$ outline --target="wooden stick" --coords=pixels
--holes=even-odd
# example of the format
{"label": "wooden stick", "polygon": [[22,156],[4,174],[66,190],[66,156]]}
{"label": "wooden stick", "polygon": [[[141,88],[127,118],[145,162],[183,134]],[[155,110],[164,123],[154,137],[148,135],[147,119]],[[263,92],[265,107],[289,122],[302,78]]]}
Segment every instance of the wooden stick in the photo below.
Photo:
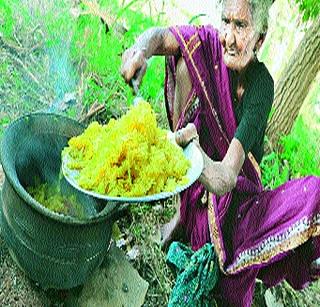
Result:
{"label": "wooden stick", "polygon": [[80,118],[80,122],[84,122],[86,121],[95,115],[105,110],[105,105],[103,104],[98,104],[96,101],[91,107],[86,115],[81,119]]}

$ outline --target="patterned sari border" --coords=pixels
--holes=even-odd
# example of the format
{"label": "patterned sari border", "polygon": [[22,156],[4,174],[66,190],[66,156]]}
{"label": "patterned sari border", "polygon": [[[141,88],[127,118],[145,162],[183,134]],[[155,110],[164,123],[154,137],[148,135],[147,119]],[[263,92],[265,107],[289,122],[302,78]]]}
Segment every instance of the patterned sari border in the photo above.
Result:
{"label": "patterned sari border", "polygon": [[192,42],[198,35],[198,33],[197,32],[193,34],[188,41],[187,43],[186,41],[186,46],[189,46]]}
{"label": "patterned sari border", "polygon": [[[224,261],[224,256],[223,243],[219,235],[219,227],[216,219],[215,218],[214,208],[212,202],[212,195],[209,195],[208,210],[208,219],[210,232],[212,233],[211,238],[217,252],[218,256],[220,269],[225,272],[223,267]],[[184,46],[186,52],[195,72],[206,98],[207,102],[214,117],[221,133],[228,145],[231,144],[230,143],[221,126],[217,113],[214,109],[212,105],[206,88],[205,83],[202,79],[199,71],[192,56],[194,52],[193,50],[192,55],[189,49],[185,40],[178,27],[174,27],[175,30]],[[201,45],[199,44],[197,48]]]}
{"label": "patterned sari border", "polygon": [[211,240],[214,245],[215,250],[217,253],[218,258],[219,266],[222,272],[226,273],[223,266],[224,262],[224,254],[222,245],[222,241],[220,240],[218,226],[215,215],[214,207],[212,199],[213,196],[212,193],[209,193],[208,210],[208,218],[209,228]]}
{"label": "patterned sari border", "polygon": [[193,54],[198,48],[201,44],[200,40],[199,42],[196,43],[190,52],[190,56],[194,55]]}
{"label": "patterned sari border", "polygon": [[[183,36],[180,31],[178,27],[174,27],[175,30],[184,46],[185,50],[192,65],[202,88],[209,106],[214,117],[217,123],[221,133],[229,146],[230,143],[222,128],[221,124],[216,111],[214,110],[212,105],[206,88],[205,83],[201,77],[200,73],[196,65],[192,56],[195,50],[191,53]],[[201,45],[201,41],[200,43],[197,47],[197,48]]]}
{"label": "patterned sari border", "polygon": [[293,249],[306,242],[310,237],[320,236],[320,212],[311,219],[306,217],[305,217],[295,223],[282,233],[267,238],[254,248],[248,249],[240,253],[236,259],[235,263],[228,267],[225,271],[229,274],[233,274],[249,266],[268,263],[273,258],[278,255]]}

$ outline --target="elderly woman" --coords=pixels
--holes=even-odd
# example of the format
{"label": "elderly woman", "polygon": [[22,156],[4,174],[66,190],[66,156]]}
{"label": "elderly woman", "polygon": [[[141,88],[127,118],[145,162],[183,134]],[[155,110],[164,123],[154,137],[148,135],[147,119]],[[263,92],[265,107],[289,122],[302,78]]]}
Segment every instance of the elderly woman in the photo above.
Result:
{"label": "elderly woman", "polygon": [[266,36],[268,11],[273,1],[269,0],[224,0],[223,4],[222,23],[219,33],[212,26],[200,27],[188,26],[172,27],[167,29],[153,28],[142,34],[134,45],[123,54],[122,74],[128,83],[135,78],[139,84],[146,70],[146,60],[154,55],[167,55],[165,93],[168,118],[172,129],[176,131],[176,141],[183,146],[193,140],[201,149],[204,160],[204,168],[199,180],[181,195],[181,207],[174,219],[166,228],[168,239],[179,226],[182,230],[195,251],[208,242],[212,242],[218,257],[221,275],[217,291],[224,301],[224,306],[251,306],[256,277],[260,278],[269,287],[285,279],[296,289],[302,288],[320,273],[316,260],[320,255],[320,178],[310,177],[291,181],[272,191],[263,190],[260,178],[259,164],[263,155],[263,141],[274,94],[274,82],[265,65],[257,60],[256,55]]}

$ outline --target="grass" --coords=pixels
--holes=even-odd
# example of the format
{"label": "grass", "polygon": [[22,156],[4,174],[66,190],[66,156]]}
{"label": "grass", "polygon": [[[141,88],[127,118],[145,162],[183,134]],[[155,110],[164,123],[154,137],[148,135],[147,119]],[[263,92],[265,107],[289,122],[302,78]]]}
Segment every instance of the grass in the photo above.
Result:
{"label": "grass", "polygon": [[173,283],[173,277],[168,267],[165,262],[165,254],[161,249],[159,242],[159,226],[169,220],[173,210],[172,202],[170,200],[158,204],[158,206],[153,205],[149,205],[148,208],[132,207],[131,213],[132,217],[132,222],[129,227],[128,231],[133,233],[138,229],[135,236],[137,243],[141,248],[141,257],[135,265],[142,277],[148,280],[150,288],[147,295],[145,306],[154,306],[158,303],[161,307],[167,304]]}

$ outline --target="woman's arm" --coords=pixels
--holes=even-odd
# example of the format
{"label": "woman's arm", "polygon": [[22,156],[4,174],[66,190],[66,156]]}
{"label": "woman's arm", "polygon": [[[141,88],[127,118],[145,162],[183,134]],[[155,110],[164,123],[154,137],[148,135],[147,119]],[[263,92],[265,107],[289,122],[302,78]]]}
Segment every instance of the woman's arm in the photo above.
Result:
{"label": "woman's arm", "polygon": [[212,192],[220,196],[232,190],[236,185],[238,175],[241,169],[245,159],[245,153],[241,144],[236,138],[233,138],[231,142],[227,152],[224,158],[221,162],[217,162],[212,160],[206,155],[202,149],[201,149],[204,160],[204,168],[199,180],[206,188],[210,192]]}
{"label": "woman's arm", "polygon": [[236,186],[237,178],[245,159],[245,153],[239,140],[233,137],[226,154],[222,161],[214,161],[209,158],[200,146],[197,133],[196,128],[193,124],[188,124],[187,126],[176,133],[176,140],[178,144],[184,147],[191,141],[195,142],[201,151],[204,161],[204,167],[202,173],[199,178],[199,180],[209,192],[212,192],[220,196],[232,190]]}
{"label": "woman's arm", "polygon": [[179,51],[179,44],[174,36],[168,28],[163,28],[155,27],[147,30],[139,36],[134,46],[141,50],[145,50],[145,54],[146,58],[150,58],[153,55],[177,55]]}
{"label": "woman's arm", "polygon": [[135,44],[131,47],[125,51],[122,57],[122,62],[121,73],[127,83],[129,83],[134,77],[139,85],[146,71],[147,65],[147,59],[154,55],[177,55],[179,52],[179,45],[173,34],[172,34],[168,28],[163,28],[155,27],[149,29],[140,35],[137,39]]}

